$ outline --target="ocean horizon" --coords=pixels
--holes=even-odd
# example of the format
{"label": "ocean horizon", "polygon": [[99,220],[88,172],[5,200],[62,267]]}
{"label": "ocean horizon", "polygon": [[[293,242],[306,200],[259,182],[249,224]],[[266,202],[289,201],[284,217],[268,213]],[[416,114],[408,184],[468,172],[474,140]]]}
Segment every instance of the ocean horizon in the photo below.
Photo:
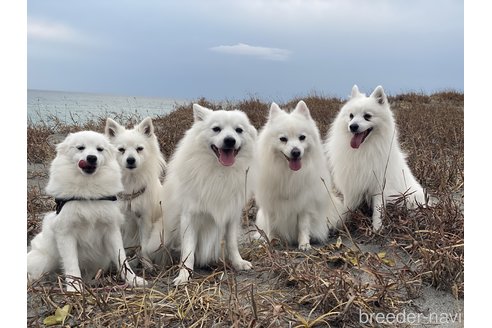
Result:
{"label": "ocean horizon", "polygon": [[152,117],[165,115],[172,111],[179,106],[188,103],[188,100],[155,97],[132,96],[105,94],[101,93],[75,92],[48,90],[27,89],[27,119],[29,124],[44,123],[49,124],[55,118],[65,124],[78,124],[102,117],[113,117],[133,115],[137,115],[142,118],[148,116]]}

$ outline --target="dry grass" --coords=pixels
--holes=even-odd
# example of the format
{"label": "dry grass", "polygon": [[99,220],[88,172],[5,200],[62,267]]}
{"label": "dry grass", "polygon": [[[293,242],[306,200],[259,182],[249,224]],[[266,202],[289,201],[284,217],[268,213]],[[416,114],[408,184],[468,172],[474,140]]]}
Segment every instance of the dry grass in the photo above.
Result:
{"label": "dry grass", "polygon": [[[433,207],[408,210],[399,204],[388,206],[385,212],[384,229],[375,236],[371,231],[371,221],[360,211],[353,213],[346,229],[333,237],[329,245],[319,245],[307,253],[283,246],[276,240],[263,244],[245,238],[240,249],[242,256],[254,264],[252,272],[236,272],[224,263],[197,271],[188,285],[176,288],[171,283],[179,268],[173,266],[151,273],[138,271],[153,283],[147,289],[129,288],[116,279],[116,274],[106,273],[77,296],[62,292],[59,276],[53,275],[28,286],[28,326],[42,326],[43,318],[53,314],[57,307],[72,306],[66,324],[83,326],[178,327],[286,327],[290,326],[307,327],[321,326],[342,327],[359,327],[359,313],[396,312],[411,305],[411,300],[419,296],[422,286],[430,285],[449,292],[457,298],[464,298],[464,237],[463,194],[464,187],[463,128],[463,94],[450,91],[429,96],[415,93],[399,95],[390,98],[399,128],[402,147],[407,153],[409,164],[418,180],[440,201]],[[58,124],[29,124],[27,158],[30,165],[47,165],[54,155],[53,141],[69,132],[84,129],[103,130],[105,118],[86,123],[66,126]],[[176,144],[193,122],[190,103],[165,116],[153,118],[163,153],[169,158]],[[27,229],[28,241],[39,230],[42,213],[51,209],[54,202],[34,185],[27,190]],[[304,98],[323,135],[342,104],[341,100],[312,95]],[[269,105],[252,97],[234,105],[230,103],[211,103],[204,99],[198,100],[201,104],[216,109],[240,109],[246,112],[257,129],[265,122]],[[254,224],[255,208],[252,202],[247,210],[244,222]],[[123,124],[133,124],[141,119],[132,115],[116,118]],[[46,175],[41,168],[27,176],[35,180]],[[298,98],[280,106],[294,107]]]}

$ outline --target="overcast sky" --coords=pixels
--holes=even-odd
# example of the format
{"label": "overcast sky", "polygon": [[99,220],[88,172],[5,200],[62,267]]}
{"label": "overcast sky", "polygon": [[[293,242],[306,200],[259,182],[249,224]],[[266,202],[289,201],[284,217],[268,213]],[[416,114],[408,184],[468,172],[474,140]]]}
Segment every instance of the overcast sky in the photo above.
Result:
{"label": "overcast sky", "polygon": [[93,1],[27,0],[27,88],[32,89],[78,91],[140,96],[156,96],[191,100],[202,96],[212,99],[241,99],[254,95],[266,100],[282,101],[316,92],[327,96],[346,97],[355,83],[367,93],[380,84],[391,94],[413,91],[430,93],[449,89],[464,91],[464,1],[446,0],[370,0],[315,0],[163,1]]}

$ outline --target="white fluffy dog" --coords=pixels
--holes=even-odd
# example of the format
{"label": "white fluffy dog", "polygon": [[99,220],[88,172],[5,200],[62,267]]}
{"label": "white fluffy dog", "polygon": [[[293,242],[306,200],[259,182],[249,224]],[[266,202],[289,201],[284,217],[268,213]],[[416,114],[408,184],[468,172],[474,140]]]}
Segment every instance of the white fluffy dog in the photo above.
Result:
{"label": "white fluffy dog", "polygon": [[411,172],[406,162],[406,156],[400,148],[397,129],[394,118],[385,93],[381,86],[376,87],[369,97],[359,92],[358,87],[354,84],[350,100],[342,108],[331,126],[325,146],[335,185],[344,196],[344,204],[349,210],[354,210],[365,201],[373,207],[373,228],[376,232],[382,227],[381,210],[385,203],[403,195],[408,195],[408,205],[413,208],[417,203],[424,204],[425,198],[424,191]]}
{"label": "white fluffy dog", "polygon": [[81,287],[73,278],[93,278],[99,269],[107,270],[112,261],[121,272],[121,276],[132,286],[142,286],[146,282],[136,275],[125,263],[126,259],[120,228],[124,218],[115,201],[117,193],[122,191],[121,172],[115,157],[115,150],[103,134],[90,131],[83,131],[68,135],[64,141],[56,146],[57,154],[51,165],[49,181],[46,190],[47,194],[54,196],[57,204],[56,212],[50,212],[44,218],[42,230],[31,242],[31,249],[27,256],[27,270],[29,279],[37,279],[45,273],[54,271],[61,267],[66,275],[67,291],[80,291]]}
{"label": "white fluffy dog", "polygon": [[[108,117],[104,131],[118,151],[117,159],[122,170],[122,179],[124,191],[117,194],[119,203],[126,220],[123,226],[123,239],[125,248],[139,246],[144,265],[149,268],[152,262],[163,265],[163,251],[160,247],[162,243],[162,210],[159,199],[162,186],[159,179],[165,166],[165,160],[161,153],[157,139],[154,133],[154,128],[151,118],[147,117],[132,129],[127,129]],[[153,232],[156,236],[151,238]]]}
{"label": "white fluffy dog", "polygon": [[176,285],[187,283],[194,265],[203,266],[219,259],[221,248],[221,241],[225,236],[225,251],[233,267],[238,270],[248,270],[252,268],[251,263],[242,259],[238,250],[238,236],[241,213],[248,197],[246,189],[246,176],[253,157],[257,133],[244,112],[238,111],[210,110],[194,103],[193,107],[194,123],[179,143],[168,165],[161,198],[164,206],[165,222],[171,227],[166,230],[177,232],[177,245],[181,247],[181,261],[183,266],[174,281]]}
{"label": "white fluffy dog", "polygon": [[255,198],[259,208],[256,221],[256,225],[265,232],[268,237],[277,236],[290,244],[297,244],[300,250],[305,250],[311,248],[311,241],[324,242],[329,238],[329,229],[338,227],[343,217],[343,209],[341,201],[332,193],[330,180],[319,132],[315,122],[311,117],[309,110],[304,102],[300,101],[293,112],[288,113],[280,109],[277,104],[272,103],[268,120],[258,136],[258,150],[255,162]]}

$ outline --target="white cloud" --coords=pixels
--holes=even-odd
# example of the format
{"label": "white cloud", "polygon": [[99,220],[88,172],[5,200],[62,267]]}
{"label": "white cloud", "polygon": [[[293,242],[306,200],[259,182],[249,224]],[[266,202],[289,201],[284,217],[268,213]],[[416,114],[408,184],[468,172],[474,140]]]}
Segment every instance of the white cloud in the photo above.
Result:
{"label": "white cloud", "polygon": [[287,60],[291,52],[285,49],[274,48],[254,46],[242,43],[239,43],[235,45],[222,45],[210,48],[211,52],[212,51],[228,54],[237,55],[252,56],[257,57],[268,60],[278,61],[282,61]]}
{"label": "white cloud", "polygon": [[40,20],[28,17],[27,26],[27,35],[29,39],[36,40],[48,41],[57,42],[74,42],[78,40],[82,39],[80,34],[70,27],[59,23]]}

